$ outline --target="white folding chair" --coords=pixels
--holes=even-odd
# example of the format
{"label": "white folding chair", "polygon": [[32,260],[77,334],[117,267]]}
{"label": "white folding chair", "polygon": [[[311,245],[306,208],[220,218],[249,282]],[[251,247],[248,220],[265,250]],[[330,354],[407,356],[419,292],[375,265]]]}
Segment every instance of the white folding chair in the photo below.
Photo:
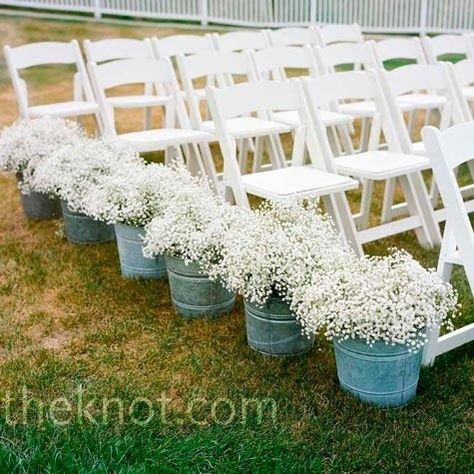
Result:
{"label": "white folding chair", "polygon": [[[146,152],[164,150],[166,154],[166,163],[170,162],[176,155],[181,156],[181,147],[185,155],[188,166],[194,171],[198,171],[209,176],[215,186],[217,182],[213,162],[208,160],[206,155],[201,155],[197,146],[186,146],[204,144],[215,139],[212,134],[201,131],[193,130],[191,126],[170,60],[166,58],[161,60],[133,59],[118,60],[98,65],[92,61],[88,64],[92,80],[98,99],[106,133],[131,147],[138,152]],[[114,97],[107,97],[107,91],[115,87],[132,84],[153,84],[154,90],[153,103],[148,106],[160,107],[164,109],[163,128],[125,133],[118,133],[116,127],[114,113],[115,108],[130,108],[136,106],[132,100],[125,104]]]}
{"label": "white folding chair", "polygon": [[[422,44],[419,38],[391,38],[384,40],[371,43],[376,57],[378,67],[384,70],[386,61],[395,60],[408,60],[418,64],[426,64],[426,59]],[[426,91],[423,93],[416,91],[410,94],[406,94],[400,99],[404,102],[413,106],[414,110],[410,113],[408,121],[410,133],[412,133],[415,121],[416,110],[426,110],[425,120],[425,124],[429,123],[432,109],[438,109],[444,105],[444,97]]]}
{"label": "white folding chair", "polygon": [[316,32],[319,46],[324,46],[336,43],[349,42],[356,43],[364,41],[363,35],[360,26],[355,23],[351,25],[332,24],[316,27]]}
{"label": "white folding chair", "polygon": [[[400,108],[400,99],[411,95],[413,91],[420,91],[426,88],[432,94],[443,99],[442,104],[437,107],[440,115],[440,129],[446,129],[454,123],[462,123],[465,119],[460,107],[451,81],[446,66],[439,64],[416,64],[408,65],[389,71],[379,71],[379,76],[388,106],[394,123],[396,127],[398,136],[404,152],[421,156],[426,156],[426,151],[423,142],[412,142],[409,128],[404,122]],[[395,180],[389,180],[386,185],[382,216],[383,222],[388,222],[397,215],[406,211],[406,203],[394,204]],[[435,181],[433,179],[430,194],[432,203],[435,208],[439,197]],[[436,221],[442,221],[445,217],[445,209],[435,210]]]}
{"label": "white folding chair", "polygon": [[[358,183],[350,178],[327,172],[324,160],[322,159],[318,142],[315,138],[302,90],[296,78],[285,82],[267,81],[245,83],[222,89],[207,87],[207,93],[211,113],[216,125],[216,131],[224,159],[224,183],[236,205],[249,207],[248,194],[271,200],[282,200],[295,197],[306,198],[320,196],[323,200],[327,210],[333,217],[340,231],[357,251],[361,251],[344,192],[357,187]],[[259,112],[263,110],[297,110],[300,116],[300,124],[296,130],[292,155],[291,166],[284,168],[243,175],[238,163],[236,140],[227,126],[233,118]],[[304,166],[304,152],[307,147],[312,166]],[[346,225],[339,225],[343,220]]]}
{"label": "white folding chair", "polygon": [[268,30],[269,41],[272,46],[301,46],[318,43],[318,37],[314,27],[312,25],[306,28],[302,27],[288,27],[272,30]]}
{"label": "white folding chair", "polygon": [[[87,62],[94,62],[98,64],[111,61],[123,59],[153,59],[154,57],[150,39],[113,38],[96,41],[85,40],[83,44]],[[117,103],[121,101],[124,107],[132,100],[135,105],[145,108],[145,116],[144,121],[146,130],[151,127],[151,109],[154,105],[153,88],[153,84],[145,84],[144,93],[141,97],[128,95],[115,99]]]}
{"label": "white folding chair", "polygon": [[221,34],[215,33],[212,36],[213,43],[216,50],[224,52],[235,52],[253,49],[254,50],[258,50],[268,48],[270,45],[268,34],[264,29],[259,31],[235,31]]}
{"label": "white folding chair", "polygon": [[[462,164],[474,159],[474,122],[467,122],[453,127],[444,131],[440,131],[433,127],[425,127],[422,131],[422,136],[441,195],[442,199],[447,210],[447,218],[443,236],[438,265],[438,272],[444,280],[449,281],[453,265],[463,265],[472,292],[474,295],[474,236],[472,228],[456,178],[456,169]],[[474,322],[440,337],[439,327],[432,329],[429,335],[429,340],[424,350],[423,359],[424,365],[432,365],[437,356],[469,342],[474,340]]]}
{"label": "white folding chair", "polygon": [[474,58],[474,47],[468,34],[458,35],[448,34],[444,34],[433,37],[423,36],[422,41],[426,56],[428,62],[433,64],[442,59],[442,56],[453,54],[465,55],[468,58]]}
{"label": "white folding chair", "polygon": [[[102,128],[99,112],[99,106],[95,100],[89,79],[77,41],[67,42],[46,42],[32,43],[16,47],[4,46],[5,58],[14,89],[21,118],[37,118],[45,116],[58,117],[80,117],[93,114],[96,119],[98,127]],[[20,77],[20,70],[43,65],[74,65],[76,69],[73,84],[73,100],[64,102],[52,103],[33,106],[29,104],[28,91],[26,81]]]}
{"label": "white folding chair", "polygon": [[[350,43],[346,42],[344,43],[336,43],[323,47],[318,47],[314,48],[315,53],[319,69],[321,74],[334,73],[340,67],[350,67],[354,70],[358,70],[362,67],[366,70],[377,68],[377,62],[370,42]],[[376,112],[376,105],[371,101],[360,101],[356,100],[339,104],[339,111],[361,121],[360,146],[360,150],[366,150],[368,145],[368,135],[370,127],[370,120]],[[411,107],[407,105],[406,107],[409,111]]]}
{"label": "white folding chair", "polygon": [[394,37],[379,41],[375,41],[370,44],[372,44],[378,67],[384,69],[387,61],[400,60],[408,60],[418,64],[423,64],[427,62],[423,48],[420,39],[416,37]]}
{"label": "white folding chair", "polygon": [[[330,149],[325,147],[323,151],[328,161],[333,161],[338,173],[360,179],[363,184],[360,213],[354,216],[359,230],[358,234],[360,243],[365,243],[410,230],[415,230],[421,245],[430,247],[440,242],[439,228],[435,221],[432,207],[420,172],[429,167],[428,159],[406,153],[402,148],[377,75],[372,71],[350,71],[329,74],[315,78],[303,79],[310,109],[316,127],[320,136],[325,132],[325,128],[318,116],[318,109],[327,107],[332,103],[354,98],[372,101],[376,105],[370,129],[369,151],[335,158]],[[384,223],[369,227],[369,220],[374,181],[384,181],[397,177],[408,203],[408,216],[398,220]],[[387,150],[380,150],[379,146],[381,131],[385,137]]]}
{"label": "white folding chair", "polygon": [[[248,54],[241,52],[222,52],[219,51],[188,56],[178,55],[177,60],[179,71],[183,81],[193,126],[197,130],[202,130],[215,134],[216,126],[214,120],[206,120],[201,113],[199,105],[199,99],[194,81],[204,77],[213,76],[217,86],[222,88],[234,85],[235,79],[242,78],[247,82],[250,77],[252,67],[251,60]],[[262,139],[268,137],[270,159],[274,167],[284,167],[284,155],[278,134],[292,131],[292,126],[271,120],[269,114],[262,113],[258,116],[247,116],[233,117],[227,125],[233,137],[239,140],[240,161],[242,170],[246,169],[248,152],[251,138],[259,137],[255,149],[255,162],[260,163],[265,143]]]}
{"label": "white folding chair", "polygon": [[[251,51],[250,53],[252,60],[252,80],[288,80],[288,70],[294,73],[296,70],[307,75],[314,77],[318,75],[318,70],[312,50],[311,46],[307,45],[303,47],[293,46],[278,46],[258,51]],[[347,133],[347,128],[340,127],[352,124],[352,118],[350,115],[329,111],[331,110],[320,110],[320,116],[324,124],[329,127],[339,127],[339,131],[343,140],[344,147],[347,152],[353,152],[352,145],[350,138]],[[272,114],[272,119],[292,126],[299,126],[299,116],[297,111],[287,111],[283,112],[277,112]],[[338,154],[341,153],[339,141],[337,134],[333,129],[332,140],[333,146],[337,147]]]}

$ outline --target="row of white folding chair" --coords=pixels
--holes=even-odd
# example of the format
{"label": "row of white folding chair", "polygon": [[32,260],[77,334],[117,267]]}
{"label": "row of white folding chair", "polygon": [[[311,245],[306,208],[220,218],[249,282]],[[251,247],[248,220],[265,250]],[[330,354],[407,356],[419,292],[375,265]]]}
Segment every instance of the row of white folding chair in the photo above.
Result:
{"label": "row of white folding chair", "polygon": [[[443,202],[448,212],[438,263],[438,272],[445,281],[450,281],[453,265],[463,265],[472,294],[474,295],[474,234],[462,193],[457,181],[457,170],[462,165],[471,163],[474,159],[474,122],[470,121],[453,127],[442,132],[432,127],[427,127],[422,130],[423,139],[428,153],[435,178],[438,184]],[[439,327],[432,328],[429,334],[429,339],[424,349],[423,360],[424,365],[432,365],[437,356],[474,340],[474,322],[440,336]]]}
{"label": "row of white folding chair", "polygon": [[[309,112],[294,103],[292,107],[280,97],[272,94],[282,93],[283,86],[273,86],[274,82],[266,81],[236,85],[224,89],[208,88],[208,97],[224,157],[224,184],[231,189],[238,204],[247,205],[246,193],[255,194],[263,198],[282,199],[295,195],[302,196],[313,194],[338,196],[338,204],[332,203],[332,211],[339,208],[339,215],[335,216],[341,231],[345,232],[347,240],[360,250],[360,244],[414,228],[422,244],[433,245],[440,242],[439,229],[434,219],[433,212],[420,172],[428,167],[426,158],[408,154],[403,151],[391,114],[388,110],[380,84],[374,72],[356,72],[331,73],[317,78],[302,80],[307,92],[306,107]],[[300,122],[296,129],[292,167],[246,175],[242,174],[238,164],[235,140],[228,126],[228,119],[263,109],[277,111],[298,110]],[[370,182],[395,178],[399,179],[408,201],[409,217],[367,229],[367,222],[360,222],[362,230],[357,231],[345,197],[338,186],[332,191],[332,178],[312,176],[310,170],[303,166],[302,141],[302,130],[306,130],[306,142],[313,165],[332,176],[337,172]],[[359,154],[335,158],[327,141],[326,127],[321,121],[318,110],[326,104],[355,97],[363,98],[376,102],[378,112],[373,119],[379,133],[382,129],[388,145],[388,151],[377,150],[378,140],[374,131],[374,150]],[[363,215],[367,214],[370,195],[363,197],[362,207]],[[294,98],[296,91],[290,93],[287,86],[287,95]],[[295,84],[292,80],[275,84]]]}

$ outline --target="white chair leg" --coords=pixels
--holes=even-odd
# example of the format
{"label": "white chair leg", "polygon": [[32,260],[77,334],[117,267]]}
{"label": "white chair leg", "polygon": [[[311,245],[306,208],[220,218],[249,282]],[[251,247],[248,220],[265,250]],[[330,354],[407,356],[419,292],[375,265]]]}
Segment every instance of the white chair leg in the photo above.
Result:
{"label": "white chair leg", "polygon": [[363,251],[362,246],[359,240],[357,231],[345,193],[339,193],[322,197],[326,212],[331,216],[337,229],[348,243],[359,256],[363,256]]}
{"label": "white chair leg", "polygon": [[373,180],[366,179],[363,183],[362,190],[362,194],[360,208],[360,213],[358,217],[358,225],[359,229],[366,229],[369,224],[370,211],[372,199],[373,191]]}
{"label": "white chair leg", "polygon": [[399,177],[399,181],[406,199],[408,211],[411,216],[419,216],[421,223],[421,227],[416,228],[415,231],[420,245],[430,248],[441,243],[441,236],[438,225],[435,218],[433,210],[421,173],[413,173],[409,175]]}
{"label": "white chair leg", "polygon": [[392,208],[394,203],[394,199],[396,183],[396,179],[391,179],[386,180],[385,185],[382,211],[381,220],[382,223],[386,223],[391,221],[393,216],[392,215]]}
{"label": "white chair leg", "polygon": [[255,143],[255,149],[254,158],[252,166],[253,173],[261,171],[262,167],[264,148],[264,142],[265,138],[263,137],[257,137]]}

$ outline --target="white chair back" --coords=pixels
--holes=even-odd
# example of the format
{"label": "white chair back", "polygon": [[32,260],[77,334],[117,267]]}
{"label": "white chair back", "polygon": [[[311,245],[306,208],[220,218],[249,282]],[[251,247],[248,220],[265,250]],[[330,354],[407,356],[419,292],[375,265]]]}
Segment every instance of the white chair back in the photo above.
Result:
{"label": "white chair back", "polygon": [[459,54],[464,55],[468,58],[474,57],[473,46],[470,38],[468,34],[458,35],[444,34],[433,37],[424,36],[422,40],[428,62],[431,63],[435,63],[439,61],[441,56],[452,54]]}
{"label": "white chair back", "polygon": [[85,65],[77,41],[74,40],[70,42],[45,42],[31,43],[16,47],[4,46],[4,52],[5,58],[12,81],[18,104],[21,118],[29,118],[29,105],[27,83],[20,77],[20,70],[43,65],[75,65],[76,71],[74,78],[74,99],[78,101],[84,98],[91,103],[95,102],[91,86]]}
{"label": "white chair back", "polygon": [[339,111],[338,106],[341,101],[352,100],[371,101],[375,103],[376,111],[372,121],[369,149],[373,150],[378,148],[381,128],[382,129],[390,151],[402,152],[402,148],[397,136],[381,87],[376,74],[370,71],[346,71],[344,72],[328,73],[315,78],[305,79],[306,88],[308,100],[314,110],[322,109],[327,110]]}
{"label": "white chair back", "polygon": [[349,65],[356,69],[362,64],[365,69],[376,68],[376,60],[374,56],[372,47],[370,42],[360,43],[337,43],[322,47],[316,47],[315,52],[319,69],[322,74],[334,72],[338,66]]}
{"label": "white chair back", "polygon": [[251,51],[250,53],[252,60],[252,80],[259,80],[268,79],[277,80],[284,80],[288,79],[288,70],[307,71],[302,74],[314,76],[317,75],[317,67],[311,47],[307,45],[303,47],[293,46],[276,46],[266,49],[258,51]]}
{"label": "white chair back", "polygon": [[441,64],[412,64],[397,68],[391,71],[386,71],[380,70],[379,73],[382,85],[389,108],[392,113],[394,122],[397,126],[398,132],[403,138],[403,142],[407,144],[410,143],[409,148],[404,150],[407,153],[413,153],[411,146],[411,141],[400,110],[400,102],[405,94],[409,94],[419,92],[424,90],[437,95],[445,97],[446,101],[442,108],[439,109],[441,114],[440,125],[441,130],[447,128],[453,123],[463,122],[463,118],[456,95],[453,89],[446,67]]}
{"label": "white chair back", "polygon": [[373,47],[374,55],[376,59],[378,67],[384,68],[385,62],[398,59],[414,61],[416,63],[421,64],[426,63],[426,58],[420,39],[415,37],[413,38],[391,38],[371,43]]}
{"label": "white chair back", "polygon": [[199,105],[200,100],[197,91],[198,89],[194,81],[211,77],[215,78],[215,82],[218,87],[227,87],[234,84],[234,76],[243,76],[245,80],[249,79],[252,68],[251,61],[248,55],[242,52],[229,52],[213,51],[187,56],[180,54],[176,57],[180,76],[182,80],[187,99],[191,117],[194,126],[200,128],[203,119]]}
{"label": "white chair back", "polygon": [[310,26],[306,28],[300,27],[288,27],[272,30],[268,30],[271,46],[302,46],[312,44],[316,44],[318,40],[314,26]]}
{"label": "white chair back", "polygon": [[259,31],[236,31],[220,34],[214,33],[212,36],[214,46],[216,50],[224,52],[237,52],[251,49],[258,50],[268,48],[270,45],[269,37],[265,30],[261,30]]}
{"label": "white chair back", "polygon": [[104,62],[121,59],[153,59],[153,54],[150,39],[145,39],[141,40],[135,39],[116,38],[114,39],[107,39],[96,41],[85,40],[83,44],[87,62],[91,61],[99,64]]}
{"label": "white chair back", "polygon": [[161,58],[168,57],[173,58],[179,54],[188,55],[211,51],[214,49],[212,38],[210,34],[206,34],[204,35],[174,35],[162,38],[153,37],[151,41],[156,58]]}
{"label": "white chair back", "polygon": [[[438,264],[438,273],[446,280],[450,280],[453,264],[463,265],[471,290],[474,296],[474,235],[466,207],[456,176],[456,171],[459,166],[474,159],[474,122],[467,122],[439,132],[435,127],[426,127],[421,131],[425,145],[443,202],[447,210],[447,219]],[[429,335],[429,340],[424,350],[423,361],[424,365],[431,365],[437,356],[453,349],[474,339],[474,322],[456,330],[439,337],[439,328],[432,329]]]}
{"label": "white chair back", "polygon": [[318,27],[316,29],[319,45],[324,46],[335,43],[347,42],[351,42],[355,43],[364,41],[363,35],[360,26],[355,23],[351,25],[326,25]]}
{"label": "white chair back", "polygon": [[155,105],[164,106],[166,110],[165,117],[165,128],[175,128],[176,120],[181,128],[190,129],[191,127],[178,86],[172,65],[168,57],[160,60],[148,59],[127,59],[114,61],[98,65],[92,61],[88,64],[92,80],[101,110],[106,132],[113,135],[117,135],[113,109],[107,97],[107,91],[112,88],[134,84],[152,84],[154,93],[157,97]]}

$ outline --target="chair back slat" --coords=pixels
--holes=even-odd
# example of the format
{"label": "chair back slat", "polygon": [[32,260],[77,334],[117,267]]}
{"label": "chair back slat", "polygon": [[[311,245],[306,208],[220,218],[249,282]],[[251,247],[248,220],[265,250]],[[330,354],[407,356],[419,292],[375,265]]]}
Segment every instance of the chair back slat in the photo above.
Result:
{"label": "chair back slat", "polygon": [[65,64],[71,64],[76,63],[77,59],[76,51],[72,42],[38,42],[10,48],[10,56],[13,66],[17,69],[23,69],[42,65]]}
{"label": "chair back slat", "polygon": [[121,59],[151,59],[153,55],[151,48],[151,44],[148,39],[142,40],[123,38],[116,38],[112,39],[107,39],[96,41],[85,40],[84,45],[87,61],[92,61],[98,63]]}
{"label": "chair back slat", "polygon": [[386,61],[397,59],[403,59],[415,61],[417,63],[426,63],[425,54],[419,38],[390,38],[381,41],[373,42],[374,51],[379,67],[383,67]]}
{"label": "chair back slat", "polygon": [[212,37],[208,34],[204,35],[174,35],[163,38],[153,37],[152,42],[154,51],[157,58],[168,57],[174,57],[181,53],[186,56],[213,50]]}

